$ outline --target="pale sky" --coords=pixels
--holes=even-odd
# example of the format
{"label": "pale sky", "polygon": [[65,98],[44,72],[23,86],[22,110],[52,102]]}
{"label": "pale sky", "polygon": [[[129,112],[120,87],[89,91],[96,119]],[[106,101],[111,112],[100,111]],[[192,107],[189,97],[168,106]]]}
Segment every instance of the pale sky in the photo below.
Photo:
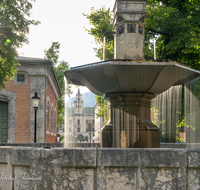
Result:
{"label": "pale sky", "polygon": [[84,13],[89,15],[91,11],[91,7],[98,9],[102,6],[109,7],[113,9],[114,4],[115,0],[38,0],[34,3],[33,1],[32,18],[41,22],[41,24],[37,26],[31,26],[30,30],[29,39],[29,45],[24,45],[23,48],[18,50],[21,56],[30,57],[40,58],[44,58],[44,50],[50,48],[52,41],[57,41],[61,43],[60,50],[60,56],[59,60],[64,60],[70,63],[70,67],[72,67],[80,65],[100,61],[95,55],[93,48],[95,44],[94,38],[85,31],[84,27],[88,28],[90,27],[88,19],[81,14]]}
{"label": "pale sky", "polygon": [[[77,66],[89,63],[97,62],[100,60],[95,55],[93,48],[95,46],[95,42],[94,38],[86,32],[84,28],[90,28],[89,21],[82,13],[87,14],[91,14],[91,6],[98,10],[101,6],[110,7],[112,11],[116,0],[38,0],[35,2],[33,2],[33,8],[31,11],[32,14],[31,19],[37,20],[42,23],[37,26],[31,26],[29,36],[29,45],[24,45],[23,48],[17,49],[21,56],[39,58],[44,58],[44,50],[49,48],[53,41],[61,44],[60,48],[59,61],[63,60],[68,62],[71,67]],[[74,97],[77,91],[77,89],[74,85],[72,89],[73,93],[70,97]],[[81,93],[87,92],[89,90],[85,87],[81,87]]]}

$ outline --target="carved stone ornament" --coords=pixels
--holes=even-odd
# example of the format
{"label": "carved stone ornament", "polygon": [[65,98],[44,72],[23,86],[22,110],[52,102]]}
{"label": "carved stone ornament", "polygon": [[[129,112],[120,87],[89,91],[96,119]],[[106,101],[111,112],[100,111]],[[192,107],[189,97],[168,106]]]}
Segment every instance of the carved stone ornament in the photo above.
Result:
{"label": "carved stone ornament", "polygon": [[142,26],[139,26],[138,30],[139,34],[143,34],[143,32],[144,30]]}
{"label": "carved stone ornament", "polygon": [[117,22],[120,22],[124,21],[123,17],[119,16],[117,16]]}
{"label": "carved stone ornament", "polygon": [[127,29],[128,33],[136,33],[136,24],[128,24],[127,27],[128,31]]}
{"label": "carved stone ornament", "polygon": [[141,21],[143,24],[145,20],[145,16],[142,17],[138,20]]}
{"label": "carved stone ornament", "polygon": [[118,34],[123,34],[124,32],[124,26],[119,26],[118,29]]}

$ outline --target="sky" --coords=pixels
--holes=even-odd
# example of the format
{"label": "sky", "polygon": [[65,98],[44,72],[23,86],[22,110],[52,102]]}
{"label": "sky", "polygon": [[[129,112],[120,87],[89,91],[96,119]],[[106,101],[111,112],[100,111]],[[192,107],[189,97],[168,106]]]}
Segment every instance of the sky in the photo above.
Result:
{"label": "sky", "polygon": [[[57,42],[61,43],[60,48],[59,61],[63,60],[68,62],[71,68],[72,67],[81,65],[100,61],[98,60],[100,59],[96,57],[93,49],[95,46],[95,42],[94,37],[90,35],[85,31],[84,27],[88,29],[93,25],[90,25],[88,19],[81,13],[87,14],[91,14],[91,7],[98,9],[104,6],[113,10],[115,0],[36,0],[36,2],[33,2],[33,8],[31,11],[31,18],[42,23],[37,26],[31,26],[30,31],[28,37],[29,41],[29,45],[24,45],[23,48],[17,49],[20,56],[30,57],[37,58],[44,58],[44,50],[51,47],[52,42]],[[71,97],[75,96],[77,89],[76,87],[72,87],[73,93]],[[81,89],[81,93],[85,93],[89,90],[85,87]]]}
{"label": "sky", "polygon": [[30,57],[40,58],[44,58],[44,50],[49,48],[53,41],[61,43],[60,49],[59,60],[63,60],[68,62],[71,67],[99,61],[99,60],[95,55],[93,48],[95,45],[94,37],[93,37],[86,32],[84,28],[90,28],[89,21],[82,13],[87,14],[91,14],[91,6],[98,10],[102,6],[109,7],[113,9],[115,0],[38,0],[35,2],[33,2],[33,6],[31,18],[37,20],[42,23],[37,26],[30,26],[30,32],[28,36],[29,44],[24,46],[18,50],[21,56]]}

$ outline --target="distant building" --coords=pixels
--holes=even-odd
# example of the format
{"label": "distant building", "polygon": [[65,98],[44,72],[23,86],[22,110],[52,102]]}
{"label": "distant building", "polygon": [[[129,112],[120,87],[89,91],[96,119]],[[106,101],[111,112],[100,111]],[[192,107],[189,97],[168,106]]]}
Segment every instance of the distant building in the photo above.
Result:
{"label": "distant building", "polygon": [[66,134],[70,135],[75,138],[79,136],[77,135],[88,136],[88,131],[93,131],[94,133],[95,127],[95,118],[94,107],[84,107],[84,102],[82,99],[82,93],[81,95],[80,90],[79,88],[76,95],[76,99],[72,105],[74,105],[73,107],[69,107],[65,108],[65,116],[66,130]]}
{"label": "distant building", "polygon": [[17,58],[21,66],[17,66],[18,71],[15,75],[13,80],[8,79],[5,83],[5,89],[0,90],[0,143],[34,143],[34,128],[35,114],[32,103],[31,99],[35,93],[41,98],[37,112],[37,139],[36,139],[38,143],[51,142],[56,142],[57,128],[57,107],[58,103],[61,93],[59,86],[53,67],[52,62],[48,60],[34,58],[21,57]]}

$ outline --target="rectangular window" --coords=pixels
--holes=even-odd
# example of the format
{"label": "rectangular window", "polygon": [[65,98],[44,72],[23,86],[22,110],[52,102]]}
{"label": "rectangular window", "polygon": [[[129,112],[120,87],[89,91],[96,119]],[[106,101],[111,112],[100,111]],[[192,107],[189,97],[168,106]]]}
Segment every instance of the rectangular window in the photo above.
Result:
{"label": "rectangular window", "polygon": [[77,128],[77,132],[80,132],[80,128]]}
{"label": "rectangular window", "polygon": [[69,129],[69,132],[71,132],[71,126]]}
{"label": "rectangular window", "polygon": [[80,124],[80,119],[77,119],[77,124]]}
{"label": "rectangular window", "polygon": [[95,124],[95,120],[93,118],[92,123],[93,124]]}
{"label": "rectangular window", "polygon": [[17,82],[25,82],[25,76],[23,75],[17,75]]}
{"label": "rectangular window", "polygon": [[86,120],[86,124],[90,123],[89,122],[89,120]]}
{"label": "rectangular window", "polygon": [[88,128],[86,128],[86,132],[88,132]]}

